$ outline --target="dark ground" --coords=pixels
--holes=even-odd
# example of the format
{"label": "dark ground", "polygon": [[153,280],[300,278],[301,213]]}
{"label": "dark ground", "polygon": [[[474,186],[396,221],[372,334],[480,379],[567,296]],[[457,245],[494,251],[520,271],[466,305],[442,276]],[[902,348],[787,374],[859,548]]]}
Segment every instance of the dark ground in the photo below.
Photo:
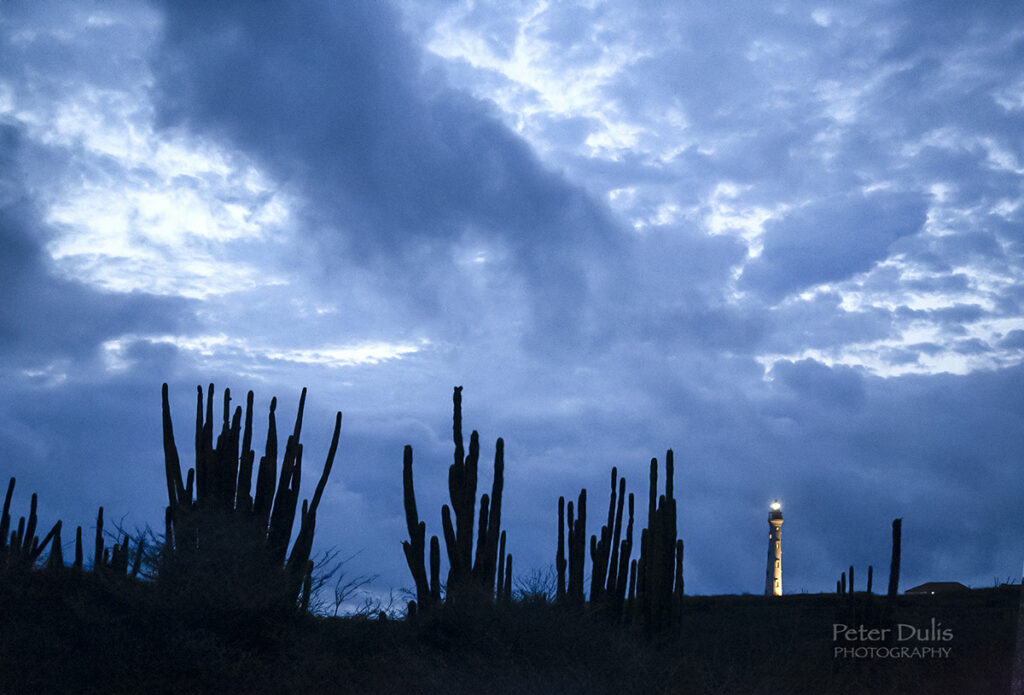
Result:
{"label": "dark ground", "polygon": [[[1016,636],[1019,587],[980,589],[953,596],[899,597],[887,614],[885,597],[857,594],[855,605],[836,595],[686,597],[680,627],[670,635],[651,637],[533,600],[480,612],[448,609],[408,621],[199,611],[180,598],[169,600],[145,582],[105,581],[92,574],[36,572],[0,575],[0,691],[7,693],[439,693],[988,693],[1008,693]],[[836,647],[948,648],[948,656],[862,657],[835,656]],[[890,629],[885,641],[833,639],[836,624]],[[900,641],[900,623],[931,632]]]}

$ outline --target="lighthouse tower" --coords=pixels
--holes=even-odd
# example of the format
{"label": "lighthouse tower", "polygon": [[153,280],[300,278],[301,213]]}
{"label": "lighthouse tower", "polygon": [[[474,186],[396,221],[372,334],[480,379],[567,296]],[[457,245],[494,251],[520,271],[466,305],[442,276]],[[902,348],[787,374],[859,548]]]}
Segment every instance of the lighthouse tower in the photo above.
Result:
{"label": "lighthouse tower", "polygon": [[783,521],[783,516],[781,510],[781,504],[776,500],[770,505],[769,520],[770,531],[765,583],[765,596],[778,596],[782,595],[781,544],[781,528]]}

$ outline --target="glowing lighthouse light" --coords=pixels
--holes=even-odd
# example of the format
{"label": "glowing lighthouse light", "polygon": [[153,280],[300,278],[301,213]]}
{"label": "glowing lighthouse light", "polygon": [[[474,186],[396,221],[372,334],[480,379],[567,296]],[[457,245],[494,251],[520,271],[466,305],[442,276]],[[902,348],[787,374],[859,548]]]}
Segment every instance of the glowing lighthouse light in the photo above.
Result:
{"label": "glowing lighthouse light", "polygon": [[770,506],[771,511],[780,511],[781,509],[781,505],[778,501],[774,501]]}

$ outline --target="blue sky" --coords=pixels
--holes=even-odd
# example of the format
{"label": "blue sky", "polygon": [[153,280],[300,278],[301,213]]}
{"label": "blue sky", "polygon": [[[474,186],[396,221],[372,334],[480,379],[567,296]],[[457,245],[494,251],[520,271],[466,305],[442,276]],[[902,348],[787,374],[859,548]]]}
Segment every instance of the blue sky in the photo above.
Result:
{"label": "blue sky", "polygon": [[673,448],[689,593],[757,593],[762,589],[769,501],[782,500],[784,590],[828,591],[847,566],[887,573],[891,519],[904,518],[903,585],[949,579],[980,587],[1021,576],[1024,485],[1024,15],[1014,3],[874,2],[815,3],[437,2],[266,3],[6,3],[0,11],[0,439],[4,475],[18,476],[18,514],[36,490],[42,517],[89,528],[99,504],[128,527],[160,526],[164,491],[159,429],[159,384],[169,381],[179,437],[187,441],[197,383],[255,391],[260,412],[277,396],[286,414],[309,386],[304,433],[307,472],[322,466],[336,409],[344,412],[341,446],[318,520],[319,545],[358,554],[346,571],[379,575],[374,592],[412,585],[402,557],[401,451],[412,444],[421,515],[438,534],[450,455],[451,388],[463,384],[466,430],[479,429],[487,460],[499,435],[507,442],[504,523],[519,574],[554,563],[557,498],[586,488],[600,510],[614,465],[643,500],[648,462]]}

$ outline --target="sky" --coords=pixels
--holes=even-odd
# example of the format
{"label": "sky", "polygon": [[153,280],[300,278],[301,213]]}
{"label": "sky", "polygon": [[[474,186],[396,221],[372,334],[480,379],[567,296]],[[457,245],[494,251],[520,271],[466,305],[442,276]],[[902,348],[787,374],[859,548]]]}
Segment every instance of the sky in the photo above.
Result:
{"label": "sky", "polygon": [[255,392],[257,442],[274,396],[282,422],[289,422],[305,385],[303,496],[311,497],[338,409],[345,413],[338,456],[318,515],[317,548],[338,550],[347,576],[374,575],[373,596],[413,586],[403,555],[402,446],[413,445],[419,514],[439,537],[451,451],[452,387],[462,385],[465,431],[479,430],[482,442],[480,491],[489,490],[495,438],[505,441],[504,525],[518,580],[527,585],[555,563],[558,498],[588,488],[592,534],[607,508],[609,471],[616,466],[645,516],[648,461],[673,449],[687,594],[762,593],[770,501],[783,504],[783,590],[829,592],[848,565],[885,588],[892,519],[903,518],[902,587],[942,580],[983,587],[1021,578],[1024,532],[1024,11],[1011,2],[702,2],[409,0],[334,3],[166,2],[123,1],[0,4],[0,475],[18,477],[13,513],[26,514],[30,492],[38,492],[41,523],[94,526],[97,506],[126,529],[161,528],[166,499],[160,433],[160,385],[168,382],[180,450],[189,451],[197,384]]}

